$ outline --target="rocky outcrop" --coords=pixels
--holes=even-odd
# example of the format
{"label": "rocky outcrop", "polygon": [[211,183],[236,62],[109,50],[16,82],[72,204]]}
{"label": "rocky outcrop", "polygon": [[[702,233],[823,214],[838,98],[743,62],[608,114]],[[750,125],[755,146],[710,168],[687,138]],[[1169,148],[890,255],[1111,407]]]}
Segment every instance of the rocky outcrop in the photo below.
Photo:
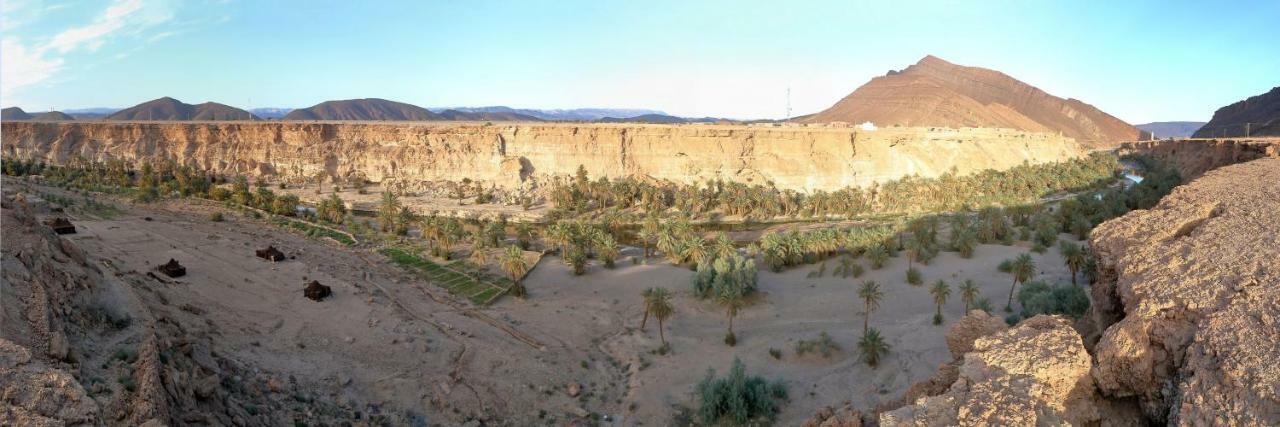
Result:
{"label": "rocky outcrop", "polygon": [[973,343],[973,350],[965,354],[956,379],[943,394],[919,398],[914,404],[880,414],[880,425],[887,426],[1010,425],[1076,425],[1097,424],[1105,421],[1110,425],[1140,425],[1137,413],[1109,403],[1100,396],[1090,373],[1091,360],[1078,334],[1067,319],[1041,315],[1029,319],[1010,329],[977,339]]}
{"label": "rocky outcrop", "polygon": [[1280,425],[1280,371],[1274,364],[1280,360],[1280,220],[1280,158],[1268,158],[1212,170],[1190,183],[1177,188],[1152,209],[1134,212],[1099,225],[1089,239],[1099,263],[1099,282],[1092,287],[1096,322],[1104,331],[1095,349],[1097,362],[1093,377],[1104,394],[1114,398],[1138,398],[1148,419],[1182,425]]}
{"label": "rocky outcrop", "polygon": [[63,123],[3,122],[3,156],[34,157],[60,164],[78,156],[92,160],[121,159],[132,161],[169,159],[218,173],[260,175],[275,179],[339,179],[356,176],[379,182],[417,185],[437,181],[459,181],[465,178],[514,189],[530,178],[572,175],[581,164],[592,177],[641,177],[685,183],[718,179],[801,190],[829,190],[882,182],[910,175],[937,176],[952,170],[962,175],[988,169],[1005,169],[1022,164],[1061,161],[1082,155],[1082,150],[1072,139],[1050,134],[992,129],[897,128],[874,131],[824,127],[760,127],[708,125],[571,124],[408,124],[275,122],[267,123],[124,123],[84,122]]}
{"label": "rocky outcrop", "polygon": [[1249,98],[1218,109],[1211,120],[1194,133],[1194,138],[1280,136],[1280,85],[1266,93]]}
{"label": "rocky outcrop", "polygon": [[1260,139],[1228,138],[1226,139],[1197,139],[1144,141],[1121,144],[1121,154],[1136,154],[1147,155],[1177,170],[1185,182],[1198,177],[1207,171],[1221,167],[1267,157],[1280,157],[1280,139]]}
{"label": "rocky outcrop", "polygon": [[805,123],[845,122],[852,123],[872,122],[882,127],[901,126],[994,127],[1057,133],[1074,138],[1089,147],[1114,147],[1117,142],[1143,139],[1144,133],[1119,119],[1077,99],[1061,99],[995,70],[957,65],[932,56],[926,56],[917,63],[901,71],[891,71],[887,75],[874,78],[828,109],[802,119]]}

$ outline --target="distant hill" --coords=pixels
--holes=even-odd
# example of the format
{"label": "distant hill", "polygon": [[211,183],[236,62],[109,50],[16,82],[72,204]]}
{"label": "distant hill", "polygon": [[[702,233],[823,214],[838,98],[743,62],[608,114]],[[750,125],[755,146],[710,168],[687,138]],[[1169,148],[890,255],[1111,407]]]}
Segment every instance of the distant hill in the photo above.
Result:
{"label": "distant hill", "polygon": [[933,56],[927,56],[902,71],[891,71],[884,76],[874,78],[828,109],[805,118],[800,122],[809,123],[843,122],[854,123],[871,122],[882,127],[889,126],[998,127],[1041,132],[1059,132],[1091,147],[1106,147],[1120,141],[1140,139],[1141,131],[1123,121],[1079,100],[1058,98],[1000,72],[988,69],[956,65]]}
{"label": "distant hill", "polygon": [[1276,87],[1266,93],[1249,98],[1218,109],[1211,120],[1207,123],[1193,135],[1197,138],[1225,137],[1254,136],[1280,136],[1280,87]]}
{"label": "distant hill", "polygon": [[689,120],[679,117],[660,114],[646,114],[637,116],[623,118],[609,117],[605,117],[595,121],[605,123],[640,123],[663,124],[669,124],[688,123]]}
{"label": "distant hill", "polygon": [[75,120],[75,118],[69,115],[62,112],[56,111],[49,111],[51,112],[46,112],[35,115],[31,120],[38,121],[66,121]]}
{"label": "distant hill", "polygon": [[219,103],[208,102],[196,105],[186,104],[171,97],[164,97],[147,102],[109,114],[104,120],[138,121],[159,120],[184,120],[207,121],[234,120],[258,120],[258,118],[247,111]]}
{"label": "distant hill", "polygon": [[34,117],[27,113],[19,107],[11,107],[0,110],[0,120],[29,120]]}
{"label": "distant hill", "polygon": [[292,108],[255,108],[248,111],[259,117],[265,119],[281,119],[287,115],[287,114],[295,109]]}
{"label": "distant hill", "polygon": [[439,112],[438,114],[442,120],[461,121],[543,121],[543,119],[529,115],[513,112],[465,112],[452,109]]}
{"label": "distant hill", "polygon": [[576,109],[519,109],[502,106],[490,106],[486,107],[469,107],[433,108],[432,111],[441,112],[450,109],[462,112],[473,113],[512,113],[525,115],[548,121],[593,121],[608,117],[618,118],[623,117],[633,117],[648,114],[666,114],[662,111],[643,109],[580,108]]}
{"label": "distant hill", "polygon": [[121,110],[120,108],[83,108],[79,109],[69,109],[62,111],[78,120],[97,120],[102,119],[111,114]]}
{"label": "distant hill", "polygon": [[311,107],[302,109],[296,109],[284,116],[283,120],[322,120],[367,121],[381,120],[392,121],[420,121],[439,120],[440,116],[424,108],[409,104],[375,98],[326,101]]}
{"label": "distant hill", "polygon": [[1155,122],[1144,124],[1134,125],[1139,129],[1151,133],[1156,138],[1183,138],[1192,136],[1196,130],[1203,126],[1206,122],[1184,121],[1171,121],[1169,122]]}

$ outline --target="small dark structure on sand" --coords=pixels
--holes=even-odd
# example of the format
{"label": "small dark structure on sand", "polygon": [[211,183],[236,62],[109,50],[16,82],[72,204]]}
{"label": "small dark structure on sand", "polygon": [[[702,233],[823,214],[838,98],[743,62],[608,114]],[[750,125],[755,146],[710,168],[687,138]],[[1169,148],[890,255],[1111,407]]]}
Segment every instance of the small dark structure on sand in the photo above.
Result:
{"label": "small dark structure on sand", "polygon": [[186,274],[186,269],[174,259],[171,258],[168,262],[156,268],[158,271],[170,277],[175,278],[183,276]]}
{"label": "small dark structure on sand", "polygon": [[308,284],[304,290],[304,295],[309,298],[315,301],[320,301],[332,295],[331,287],[322,285],[317,281],[313,280]]}
{"label": "small dark structure on sand", "polygon": [[269,245],[266,249],[256,250],[256,256],[261,258],[275,262],[276,261],[282,261],[286,259],[286,257],[284,253]]}
{"label": "small dark structure on sand", "polygon": [[55,233],[60,235],[67,234],[76,234],[76,227],[65,217],[55,217],[45,221],[45,224],[52,228]]}

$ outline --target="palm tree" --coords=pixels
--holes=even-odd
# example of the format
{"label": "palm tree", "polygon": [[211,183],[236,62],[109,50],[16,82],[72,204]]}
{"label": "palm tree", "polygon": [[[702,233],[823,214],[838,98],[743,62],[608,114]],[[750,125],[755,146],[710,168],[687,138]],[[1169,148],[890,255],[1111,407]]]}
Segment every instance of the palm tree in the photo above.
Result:
{"label": "palm tree", "polygon": [[712,252],[716,258],[727,258],[737,253],[737,251],[732,241],[728,238],[726,233],[720,232],[712,245]]}
{"label": "palm tree", "polygon": [[615,265],[615,259],[618,255],[619,251],[618,245],[613,237],[608,234],[602,234],[597,241],[597,247],[596,251],[597,257],[603,261],[605,267],[612,269]]}
{"label": "palm tree", "polygon": [[962,258],[971,258],[973,255],[976,248],[977,240],[974,232],[970,227],[965,227],[954,230],[957,234],[955,240],[955,248]]}
{"label": "palm tree", "polygon": [[941,312],[941,307],[945,304],[951,293],[950,286],[943,280],[939,279],[930,289],[930,293],[933,297],[937,310],[934,319],[934,324],[941,324],[943,319]]}
{"label": "palm tree", "polygon": [[965,313],[968,313],[972,306],[976,303],[980,293],[979,287],[977,285],[972,279],[966,279],[959,287],[961,298],[965,305]]}
{"label": "palm tree", "polygon": [[1024,253],[1018,256],[1012,263],[1010,272],[1013,276],[1013,281],[1007,304],[1005,308],[1006,313],[1012,311],[1011,303],[1014,291],[1019,282],[1025,282],[1033,277],[1036,271],[1036,267],[1034,262],[1029,254]]}
{"label": "palm tree", "polygon": [[642,323],[641,329],[644,329],[644,324],[648,317],[651,315],[658,320],[660,337],[664,349],[668,345],[666,344],[663,325],[665,321],[674,312],[674,308],[671,302],[671,293],[665,288],[657,287],[653,287],[644,291],[645,307],[645,319]]}
{"label": "palm tree", "polygon": [[378,219],[380,223],[382,231],[386,232],[394,229],[396,225],[396,221],[401,208],[398,196],[393,191],[384,191],[382,197],[378,214]]}
{"label": "palm tree", "polygon": [[513,283],[512,288],[517,297],[524,298],[526,295],[525,289],[520,280],[528,269],[528,264],[521,249],[517,245],[512,245],[507,248],[503,254],[501,260],[501,268],[511,275]]}
{"label": "palm tree", "polygon": [[864,334],[857,344],[860,355],[861,354],[862,360],[872,367],[876,367],[879,361],[890,352],[890,345],[887,343],[876,329],[868,329]]}
{"label": "palm tree", "polygon": [[680,255],[686,260],[692,261],[696,266],[705,263],[710,253],[705,239],[700,236],[693,236],[684,242],[683,247],[683,253]]}
{"label": "palm tree", "polygon": [[882,268],[889,258],[889,254],[887,248],[882,244],[877,244],[868,249],[866,254],[872,265],[872,269],[877,269]]}
{"label": "palm tree", "polygon": [[717,292],[717,302],[725,307],[728,320],[728,332],[725,338],[725,343],[730,346],[736,345],[736,337],[733,331],[733,319],[744,304],[745,290],[742,284],[735,280],[728,280],[718,287]]}
{"label": "palm tree", "polygon": [[864,335],[869,330],[869,317],[872,312],[878,309],[880,303],[883,298],[883,294],[878,283],[872,280],[867,280],[861,286],[858,295],[864,302]]}
{"label": "palm tree", "polygon": [[1072,285],[1077,284],[1076,276],[1078,271],[1084,267],[1087,262],[1087,257],[1083,248],[1079,245],[1065,241],[1064,240],[1060,245],[1060,250],[1065,262],[1072,274]]}

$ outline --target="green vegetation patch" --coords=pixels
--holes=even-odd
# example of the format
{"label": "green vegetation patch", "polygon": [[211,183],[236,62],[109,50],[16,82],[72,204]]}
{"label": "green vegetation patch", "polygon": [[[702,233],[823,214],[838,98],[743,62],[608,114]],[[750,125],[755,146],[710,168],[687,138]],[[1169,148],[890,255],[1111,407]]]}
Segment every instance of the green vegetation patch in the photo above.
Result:
{"label": "green vegetation patch", "polygon": [[470,271],[462,262],[455,262],[448,265],[441,265],[403,248],[383,248],[380,252],[397,264],[417,271],[433,283],[447,290],[451,293],[466,298],[479,305],[488,305],[508,291],[510,280],[492,276],[482,271]]}

